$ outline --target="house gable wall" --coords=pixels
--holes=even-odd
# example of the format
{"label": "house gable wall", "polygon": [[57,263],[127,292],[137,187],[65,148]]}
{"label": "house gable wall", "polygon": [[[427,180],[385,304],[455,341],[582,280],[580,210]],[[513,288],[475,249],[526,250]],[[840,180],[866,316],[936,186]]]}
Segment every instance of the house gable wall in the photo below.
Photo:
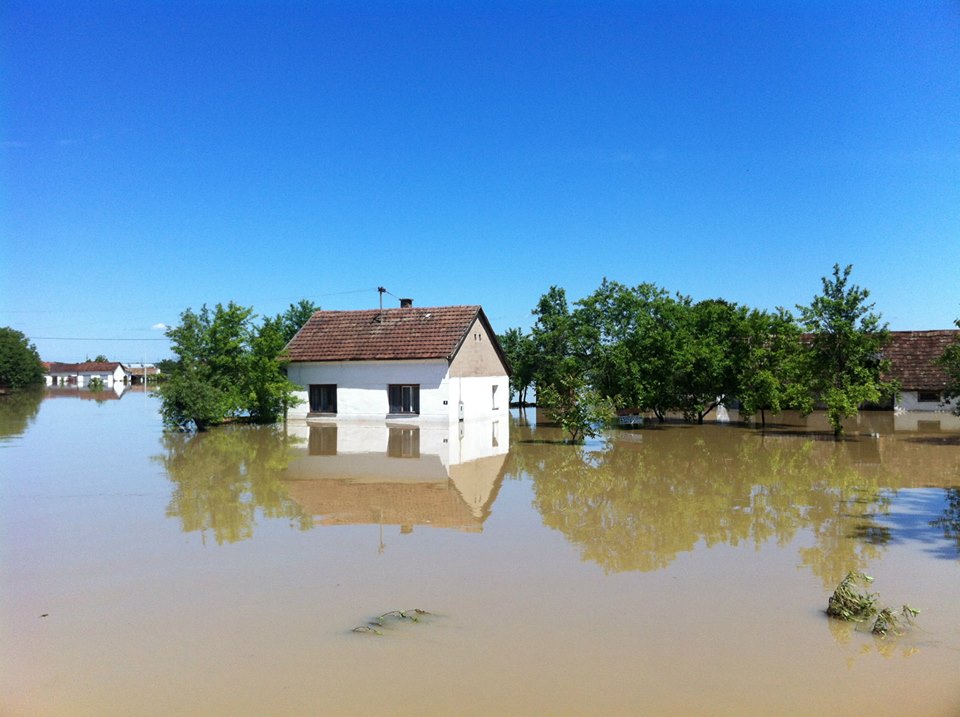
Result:
{"label": "house gable wall", "polygon": [[503,375],[507,373],[493,342],[483,323],[477,317],[472,324],[451,363],[450,370],[451,377],[486,377]]}

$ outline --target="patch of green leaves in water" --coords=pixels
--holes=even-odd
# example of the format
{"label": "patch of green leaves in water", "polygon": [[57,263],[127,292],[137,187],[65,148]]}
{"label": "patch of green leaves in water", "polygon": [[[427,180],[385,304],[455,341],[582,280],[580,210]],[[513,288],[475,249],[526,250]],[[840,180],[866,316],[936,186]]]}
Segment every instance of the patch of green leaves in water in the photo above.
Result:
{"label": "patch of green leaves in water", "polygon": [[352,629],[353,633],[377,636],[383,636],[390,627],[403,623],[419,623],[434,614],[419,608],[409,610],[392,610],[377,616],[363,625],[358,626]]}
{"label": "patch of green leaves in water", "polygon": [[871,633],[884,638],[889,633],[902,634],[901,624],[911,624],[920,611],[904,603],[899,612],[888,607],[878,608],[879,594],[867,592],[859,587],[873,583],[873,578],[861,572],[850,572],[839,584],[828,600],[827,615],[836,619],[855,622],[866,622],[873,619]]}

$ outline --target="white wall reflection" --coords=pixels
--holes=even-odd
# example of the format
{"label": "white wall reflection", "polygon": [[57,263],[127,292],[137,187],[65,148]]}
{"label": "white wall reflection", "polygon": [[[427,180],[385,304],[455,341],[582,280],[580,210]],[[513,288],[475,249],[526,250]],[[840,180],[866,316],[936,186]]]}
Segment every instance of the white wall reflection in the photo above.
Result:
{"label": "white wall reflection", "polygon": [[292,422],[287,426],[288,435],[300,439],[299,455],[291,461],[283,476],[291,497],[323,524],[364,524],[399,525],[404,533],[419,525],[479,531],[490,512],[502,479],[509,446],[509,421],[506,415],[502,420],[455,422],[438,426],[391,425],[383,422],[334,422],[315,424]]}

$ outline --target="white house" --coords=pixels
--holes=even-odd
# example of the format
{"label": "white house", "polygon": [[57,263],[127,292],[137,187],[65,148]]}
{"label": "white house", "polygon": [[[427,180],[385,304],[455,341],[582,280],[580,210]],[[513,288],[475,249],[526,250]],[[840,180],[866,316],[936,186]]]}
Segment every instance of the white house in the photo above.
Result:
{"label": "white house", "polygon": [[100,379],[105,387],[111,387],[117,384],[124,385],[127,374],[121,363],[117,362],[100,362],[88,361],[74,364],[56,363],[48,363],[45,378],[46,386],[66,385],[87,386],[94,377]]}
{"label": "white house", "polygon": [[286,347],[289,380],[301,387],[302,404],[289,410],[287,418],[312,421],[355,420],[416,423],[468,421],[506,416],[509,405],[509,364],[480,305],[414,308],[408,300],[402,301],[401,308],[352,311],[316,311]]}

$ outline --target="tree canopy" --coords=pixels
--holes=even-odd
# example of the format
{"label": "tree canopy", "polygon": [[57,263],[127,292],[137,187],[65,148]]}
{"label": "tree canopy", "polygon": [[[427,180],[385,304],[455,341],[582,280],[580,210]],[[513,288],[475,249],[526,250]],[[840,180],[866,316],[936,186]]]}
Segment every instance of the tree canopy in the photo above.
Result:
{"label": "tree canopy", "polygon": [[[519,394],[535,384],[539,404],[545,402],[575,424],[609,414],[609,407],[653,413],[662,422],[668,413],[681,414],[686,420],[700,422],[717,407],[738,404],[744,418],[759,412],[763,426],[767,410],[776,413],[789,408],[809,413],[818,402],[823,404],[836,434],[841,434],[843,418],[854,414],[862,403],[878,403],[892,396],[897,387],[882,379],[889,366],[881,354],[889,335],[865,290],[848,282],[852,267],[835,265],[832,278],[823,278],[823,291],[808,307],[798,306],[800,321],[784,308],[772,312],[754,309],[721,299],[694,300],[648,282],[632,287],[605,278],[594,292],[570,306],[564,288],[551,285],[533,310],[535,321],[528,335],[514,328],[501,338],[518,374],[511,386]],[[945,359],[947,367],[960,365],[959,347]],[[605,408],[598,414],[584,409],[583,400]],[[960,396],[960,367],[955,388]]]}
{"label": "tree canopy", "polygon": [[43,384],[44,367],[35,347],[23,333],[10,327],[1,327],[0,332],[0,389],[15,390]]}
{"label": "tree canopy", "polygon": [[877,403],[893,395],[898,388],[894,383],[882,380],[891,363],[883,357],[883,349],[889,339],[889,333],[879,314],[874,311],[874,303],[866,303],[870,291],[848,282],[853,267],[849,265],[842,269],[835,264],[832,277],[822,277],[822,293],[814,298],[809,306],[798,306],[801,325],[811,337],[805,352],[807,380],[810,395],[824,404],[835,435],[842,434],[842,419],[855,415],[863,403]]}
{"label": "tree canopy", "polygon": [[197,313],[188,308],[181,315],[180,324],[166,331],[177,359],[170,367],[168,378],[157,390],[162,401],[161,414],[166,425],[191,428],[202,431],[211,426],[238,419],[259,423],[271,423],[282,417],[289,406],[294,405],[296,386],[287,379],[283,371],[282,351],[288,341],[300,328],[297,322],[310,316],[317,308],[304,299],[283,313],[256,324],[253,309],[230,302],[225,306],[219,304],[211,311],[205,304]]}

